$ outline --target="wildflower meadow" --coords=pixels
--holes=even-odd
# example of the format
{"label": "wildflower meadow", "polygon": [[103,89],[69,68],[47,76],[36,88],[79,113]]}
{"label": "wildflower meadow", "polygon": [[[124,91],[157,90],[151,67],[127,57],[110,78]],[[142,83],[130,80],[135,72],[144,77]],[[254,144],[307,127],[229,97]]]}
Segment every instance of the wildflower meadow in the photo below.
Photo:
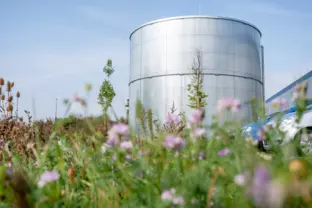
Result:
{"label": "wildflower meadow", "polygon": [[[38,121],[31,121],[31,113],[26,111],[29,121],[24,121],[19,117],[17,101],[22,94],[18,92],[13,99],[13,85],[10,81],[5,92],[4,79],[0,79],[2,101],[1,99],[0,144],[1,157],[0,176],[0,207],[195,207],[263,207],[268,208],[291,207],[312,207],[312,164],[309,155],[303,154],[295,140],[285,145],[276,144],[276,138],[284,139],[284,132],[273,126],[266,126],[259,132],[260,140],[264,140],[273,147],[268,151],[259,150],[257,141],[242,135],[242,122],[237,119],[219,122],[219,118],[225,113],[233,114],[234,119],[239,116],[241,107],[240,101],[235,98],[223,98],[218,103],[218,115],[211,118],[212,123],[206,126],[203,121],[206,117],[204,109],[199,105],[188,115],[169,112],[165,123],[157,127],[150,125],[138,113],[137,118],[145,129],[139,134],[128,124],[127,119],[111,118],[106,114],[97,118],[76,118],[70,115],[56,120]],[[297,112],[299,119],[306,106],[300,105],[308,98],[296,92],[295,100],[298,104]],[[87,110],[88,105],[83,96],[75,95],[73,99],[66,100],[65,103],[69,109],[73,102],[78,102]],[[285,108],[285,100],[273,102],[277,108]],[[105,104],[103,109],[114,108],[101,97],[100,101]],[[86,97],[92,89],[91,85],[86,85]],[[142,106],[136,111],[145,112]],[[259,117],[264,116],[259,109]],[[109,95],[115,95],[111,89]],[[101,90],[102,95],[107,91]]]}

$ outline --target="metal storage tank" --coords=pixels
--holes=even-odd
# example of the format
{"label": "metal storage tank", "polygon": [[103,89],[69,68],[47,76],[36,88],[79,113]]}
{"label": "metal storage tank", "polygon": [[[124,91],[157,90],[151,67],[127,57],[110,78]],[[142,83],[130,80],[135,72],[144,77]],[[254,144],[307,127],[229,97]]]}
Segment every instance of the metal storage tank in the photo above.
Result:
{"label": "metal storage tank", "polygon": [[[202,55],[201,59],[203,68],[204,80],[203,90],[208,94],[206,110],[206,123],[209,124],[211,115],[216,114],[216,105],[218,100],[224,97],[233,96],[239,99],[243,103],[248,101],[254,97],[260,99],[263,103],[264,97],[263,81],[264,83],[263,47],[261,44],[261,33],[258,28],[247,22],[231,18],[203,16],[183,16],[177,17],[161,19],[144,24],[133,31],[130,36],[131,47],[130,52],[130,63],[131,67],[129,87],[129,105],[130,109],[129,116],[129,121],[132,126],[135,126],[135,108],[137,99],[140,99],[145,108],[152,108],[155,117],[162,123],[165,119],[168,112],[169,112],[173,102],[179,112],[182,111],[188,115],[191,109],[187,107],[188,101],[188,96],[187,86],[191,79],[191,67],[197,50],[200,50]],[[242,112],[247,119],[251,121],[251,106],[244,105]]]}

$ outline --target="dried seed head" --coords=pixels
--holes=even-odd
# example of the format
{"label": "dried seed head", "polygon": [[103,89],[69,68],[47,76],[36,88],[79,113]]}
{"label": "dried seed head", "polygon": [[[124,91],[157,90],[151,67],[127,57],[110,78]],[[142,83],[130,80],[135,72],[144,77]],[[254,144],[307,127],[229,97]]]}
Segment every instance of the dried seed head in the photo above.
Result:
{"label": "dried seed head", "polygon": [[0,96],[2,93],[2,89],[0,85]]}
{"label": "dried seed head", "polygon": [[9,80],[7,83],[7,91],[10,92],[11,90],[11,82]]}
{"label": "dried seed head", "polygon": [[11,88],[15,87],[14,86],[14,82],[11,82],[10,85]]}
{"label": "dried seed head", "polygon": [[1,98],[2,101],[6,100],[5,99],[5,95],[2,95]]}
{"label": "dried seed head", "polygon": [[21,97],[20,96],[20,92],[17,92],[16,95],[17,98]]}
{"label": "dried seed head", "polygon": [[0,86],[3,86],[4,84],[4,79],[2,78],[0,78]]}
{"label": "dried seed head", "polygon": [[69,170],[68,168],[68,175],[70,178],[74,177],[75,173],[75,172],[74,168],[70,168]]}
{"label": "dried seed head", "polygon": [[8,98],[8,102],[12,102],[13,100],[13,96],[9,96]]}
{"label": "dried seed head", "polygon": [[13,111],[13,107],[10,103],[7,108],[7,111],[12,112]]}

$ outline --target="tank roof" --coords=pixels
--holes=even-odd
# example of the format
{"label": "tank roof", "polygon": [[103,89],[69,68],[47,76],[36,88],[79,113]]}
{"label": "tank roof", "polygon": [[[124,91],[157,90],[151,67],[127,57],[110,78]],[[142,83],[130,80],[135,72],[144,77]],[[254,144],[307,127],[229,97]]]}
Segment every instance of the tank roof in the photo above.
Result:
{"label": "tank roof", "polygon": [[161,22],[173,20],[180,19],[204,18],[209,19],[218,19],[232,21],[241,23],[252,27],[257,30],[260,34],[261,37],[262,35],[262,34],[259,28],[258,28],[254,25],[248,22],[241,20],[233,18],[228,17],[214,16],[192,15],[194,16],[181,16],[171,17],[159,19],[145,23],[138,27],[130,34],[129,39],[131,39],[131,36],[138,30],[148,25],[149,25]]}

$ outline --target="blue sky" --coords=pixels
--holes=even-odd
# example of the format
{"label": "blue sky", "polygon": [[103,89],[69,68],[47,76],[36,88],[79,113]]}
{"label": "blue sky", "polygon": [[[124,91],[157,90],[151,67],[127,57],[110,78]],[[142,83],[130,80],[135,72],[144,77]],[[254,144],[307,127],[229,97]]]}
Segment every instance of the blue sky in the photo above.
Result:
{"label": "blue sky", "polygon": [[[184,15],[197,15],[226,16],[244,20],[256,25],[263,33],[262,43],[265,48],[266,97],[270,96],[307,72],[312,69],[312,24],[312,15],[311,11],[312,1],[308,0],[199,0],[169,0],[147,1],[140,0],[88,1],[70,0],[38,1],[33,0],[23,1],[23,0],[0,1],[0,76],[15,82],[22,95],[20,103],[20,111],[26,109],[34,113],[36,118],[40,119],[54,116],[55,108],[55,99],[59,99],[58,115],[63,115],[65,109],[61,101],[65,98],[71,98],[75,92],[82,93],[84,82],[93,83],[93,90],[89,98],[89,113],[95,115],[100,113],[100,108],[97,103],[97,95],[104,76],[102,69],[107,59],[111,57],[116,71],[112,79],[117,96],[114,100],[115,111],[120,115],[125,115],[124,105],[128,94],[129,68],[129,52],[130,48],[129,35],[135,28],[144,23],[161,18]],[[74,106],[74,111],[80,112],[79,106]]]}

